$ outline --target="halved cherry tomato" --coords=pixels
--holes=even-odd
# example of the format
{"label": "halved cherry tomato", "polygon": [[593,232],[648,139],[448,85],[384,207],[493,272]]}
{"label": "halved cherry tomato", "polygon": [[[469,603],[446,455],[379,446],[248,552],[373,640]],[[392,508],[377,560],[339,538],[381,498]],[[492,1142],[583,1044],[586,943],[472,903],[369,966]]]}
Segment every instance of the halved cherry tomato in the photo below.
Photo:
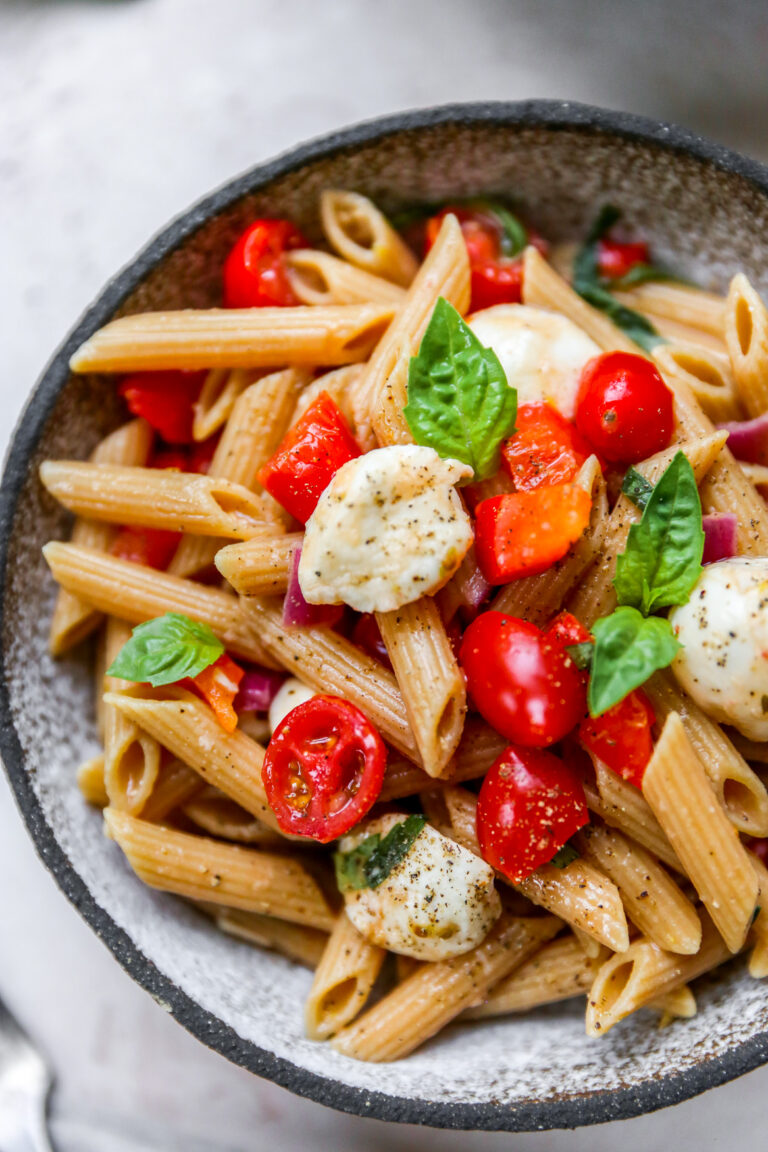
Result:
{"label": "halved cherry tomato", "polygon": [[612,239],[608,237],[604,237],[599,240],[597,250],[597,261],[599,274],[608,279],[620,279],[626,275],[638,264],[648,264],[650,260],[648,245],[644,242],[624,242]]}
{"label": "halved cherry tomato", "polygon": [[386,763],[386,748],[377,731],[358,708],[341,698],[321,695],[299,705],[290,712],[276,729],[268,746],[262,768],[262,776],[268,800],[282,830],[326,843],[344,834],[360,821],[375,802],[381,790]]}
{"label": "halved cherry tomato", "polygon": [[514,883],[519,883],[552,858],[578,830],[590,821],[583,789],[577,773],[566,763],[547,751],[510,745],[499,757],[485,776],[478,798],[476,821],[478,837],[483,858]]}
{"label": "halved cherry tomato", "polygon": [[284,261],[284,253],[289,250],[307,247],[307,241],[290,221],[283,219],[259,219],[249,226],[238,239],[228,255],[223,268],[223,293],[225,306],[231,308],[295,305],[299,303],[291,287]]}
{"label": "halved cherry tomato", "polygon": [[590,495],[579,485],[569,483],[552,485],[530,491],[500,495],[481,501],[476,510],[475,544],[478,562],[485,578],[492,584],[501,584],[519,578],[543,572],[566,554],[571,545],[579,539],[588,525],[591,512]]}
{"label": "halved cherry tomato", "polygon": [[655,366],[648,360],[638,355],[624,352],[608,352],[591,359],[582,370],[575,419],[578,430],[599,456],[612,463],[630,465],[666,448],[671,440],[675,425],[673,396]]}
{"label": "halved cherry tomato", "polygon": [[320,496],[340,467],[345,463],[360,456],[361,452],[341,412],[327,392],[322,392],[284,438],[276,452],[262,467],[258,474],[258,482],[293,516],[304,524],[315,509]]}
{"label": "halved cherry tomato", "polygon": [[228,732],[232,732],[236,729],[238,720],[234,705],[244,673],[243,669],[224,652],[215,662],[204,669],[189,681],[192,687],[212,708],[220,725]]}
{"label": "halved cherry tomato", "polygon": [[579,740],[587,750],[625,780],[641,789],[644,772],[653,752],[652,726],[655,722],[655,714],[647,696],[637,688],[616,705],[597,718],[588,717],[582,721],[579,730]]}
{"label": "halved cherry tomato", "polygon": [[158,370],[132,374],[123,379],[118,390],[125,399],[131,414],[144,418],[167,442],[174,444],[184,444],[192,442],[193,406],[199,395],[206,375],[203,371]]}
{"label": "halved cherry tomato", "polygon": [[476,708],[490,725],[508,739],[528,747],[546,747],[560,740],[577,725],[586,713],[586,691],[580,672],[562,647],[534,625],[518,618],[489,610],[477,617],[466,629],[460,651],[460,662],[466,674],[469,691]]}
{"label": "halved cherry tomato", "polygon": [[134,526],[128,526],[121,529],[110,548],[110,552],[117,557],[161,571],[167,568],[182,538],[181,533],[159,529]]}
{"label": "halved cherry tomato", "polygon": [[356,621],[351,636],[352,642],[384,666],[391,668],[391,662],[374,614],[365,613],[360,615]]}
{"label": "halved cherry tomato", "polygon": [[502,462],[518,491],[527,491],[547,485],[562,483],[572,480],[592,452],[573,424],[547,403],[539,402],[520,406],[517,412],[515,433],[502,446]]}

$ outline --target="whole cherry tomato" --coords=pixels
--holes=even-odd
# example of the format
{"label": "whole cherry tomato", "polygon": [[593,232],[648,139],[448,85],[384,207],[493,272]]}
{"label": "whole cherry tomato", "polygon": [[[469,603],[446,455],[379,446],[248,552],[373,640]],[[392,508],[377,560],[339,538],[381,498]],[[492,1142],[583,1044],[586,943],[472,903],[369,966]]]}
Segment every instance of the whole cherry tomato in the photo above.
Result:
{"label": "whole cherry tomato", "polygon": [[226,259],[223,272],[223,293],[225,307],[240,308],[295,305],[299,303],[291,287],[284,260],[285,251],[307,247],[307,241],[290,221],[282,219],[259,219],[249,226],[236,242]]}
{"label": "whole cherry tomato", "polygon": [[608,279],[619,279],[627,275],[637,264],[648,264],[650,260],[648,245],[644,242],[623,242],[603,236],[598,243],[597,252],[597,262],[600,275]]}
{"label": "whole cherry tomato", "polygon": [[386,763],[386,748],[379,734],[360,710],[340,697],[317,696],[293,709],[277,727],[267,748],[262,768],[262,777],[269,802],[283,831],[327,843],[346,833],[368,812],[380,794]]}
{"label": "whole cherry tomato", "polygon": [[554,856],[577,831],[590,821],[582,784],[577,773],[566,763],[548,751],[511,746],[497,759],[484,778],[478,798],[476,820],[478,838],[483,858],[514,883],[519,883]]}
{"label": "whole cherry tomato", "polygon": [[655,722],[655,714],[647,697],[639,688],[629,693],[624,699],[597,718],[586,717],[579,727],[579,740],[587,750],[625,780],[641,789],[644,772],[653,752],[652,726]]}
{"label": "whole cherry tomato", "polygon": [[582,371],[575,418],[577,428],[599,456],[612,463],[627,465],[638,462],[669,446],[674,429],[674,410],[673,395],[652,363],[639,355],[623,352],[602,353],[588,362]]}
{"label": "whole cherry tomato", "polygon": [[200,393],[206,373],[202,371],[157,370],[136,373],[124,378],[119,387],[119,392],[125,399],[131,414],[144,418],[169,444],[186,444],[192,442],[193,406]]}
{"label": "whole cherry tomato", "polygon": [[531,623],[494,611],[488,611],[477,617],[466,629],[460,651],[460,662],[466,674],[469,691],[476,707],[486,721],[506,738],[528,747],[546,747],[562,739],[583,717],[586,711],[585,687],[578,669],[562,647]]}

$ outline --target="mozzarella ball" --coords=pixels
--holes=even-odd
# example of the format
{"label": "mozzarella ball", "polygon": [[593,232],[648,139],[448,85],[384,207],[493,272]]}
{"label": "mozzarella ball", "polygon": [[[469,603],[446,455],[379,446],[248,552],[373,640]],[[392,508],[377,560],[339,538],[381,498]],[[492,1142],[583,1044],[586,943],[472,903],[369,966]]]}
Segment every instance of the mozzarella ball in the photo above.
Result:
{"label": "mozzarella ball", "polygon": [[482,344],[496,352],[506,375],[509,385],[517,389],[519,405],[544,401],[550,403],[567,419],[574,420],[581,372],[585,364],[602,350],[567,317],[546,310],[523,305],[508,304],[495,306],[474,314],[468,324]]}
{"label": "mozzarella ball", "polygon": [[[404,857],[378,887],[345,892],[346,913],[353,924],[369,942],[397,953],[426,961],[439,961],[463,954],[480,944],[501,912],[501,903],[494,886],[494,871],[480,858],[426,824]],[[379,833],[383,838],[394,825],[407,818],[403,815],[391,814],[372,821],[341,840],[341,852],[349,851],[367,836]]]}
{"label": "mozzarella ball", "polygon": [[289,678],[281,686],[270,704],[268,714],[270,731],[273,735],[277,727],[294,708],[312,698],[317,694],[297,678]]}
{"label": "mozzarella ball", "polygon": [[768,741],[768,558],[740,558],[721,561],[705,567],[686,604],[673,610],[669,617],[676,635],[684,646],[675,658],[673,669],[680,684],[712,719],[735,726],[744,736],[757,741]]}
{"label": "mozzarella ball", "polygon": [[341,466],[322,495],[306,527],[298,573],[301,590],[307,602],[326,604],[346,603],[360,612],[389,611],[439,590],[456,571],[473,540],[471,522],[454,487],[459,480],[473,476],[472,468],[458,461],[443,459],[431,448],[414,445],[397,445],[374,450]]}

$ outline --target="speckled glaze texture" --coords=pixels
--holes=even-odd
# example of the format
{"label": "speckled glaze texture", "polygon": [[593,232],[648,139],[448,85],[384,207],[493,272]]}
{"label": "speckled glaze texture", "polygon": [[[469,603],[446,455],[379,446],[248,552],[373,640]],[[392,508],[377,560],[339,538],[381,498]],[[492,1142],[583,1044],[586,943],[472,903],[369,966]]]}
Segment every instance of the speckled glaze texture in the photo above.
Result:
{"label": "speckled glaze texture", "polygon": [[101,831],[101,817],[83,804],[75,783],[75,767],[96,748],[87,652],[55,665],[47,653],[47,631],[54,590],[39,550],[47,539],[66,536],[67,523],[37,483],[37,465],[45,457],[83,457],[119,417],[108,380],[69,377],[67,358],[83,339],[113,315],[144,310],[216,304],[223,256],[238,231],[256,214],[288,214],[317,239],[317,195],[324,187],[351,187],[371,195],[387,209],[471,193],[511,193],[541,230],[554,237],[572,236],[584,227],[598,204],[609,199],[652,238],[655,250],[707,286],[722,288],[738,268],[768,290],[768,175],[762,168],[674,128],[578,106],[536,102],[514,105],[459,106],[395,117],[316,142],[241,177],[177,220],[110,284],[52,361],[20,421],[6,465],[0,507],[0,562],[3,572],[0,689],[0,746],[13,788],[38,850],[65,892],[124,966],[200,1040],[253,1071],[333,1107],[386,1119],[450,1127],[527,1130],[602,1122],[662,1107],[741,1074],[768,1059],[768,995],[736,962],[698,990],[699,1015],[660,1032],[649,1015],[627,1021],[598,1042],[585,1038],[582,1011],[566,1005],[505,1021],[454,1027],[402,1063],[381,1066],[357,1064],[303,1038],[302,1004],[311,976],[287,961],[217,934],[203,917],[173,898],[144,889]]}

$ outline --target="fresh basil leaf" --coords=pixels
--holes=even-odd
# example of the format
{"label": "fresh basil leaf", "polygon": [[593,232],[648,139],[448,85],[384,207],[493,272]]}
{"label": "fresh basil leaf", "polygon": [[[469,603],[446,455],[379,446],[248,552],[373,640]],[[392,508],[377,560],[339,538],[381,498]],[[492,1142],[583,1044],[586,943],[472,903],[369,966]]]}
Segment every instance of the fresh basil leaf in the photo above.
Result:
{"label": "fresh basil leaf", "polygon": [[553,866],[559,869],[563,869],[569,865],[575,860],[580,858],[580,854],[576,848],[568,841],[566,844],[562,846],[549,862]]}
{"label": "fresh basil leaf", "polygon": [[625,553],[618,555],[614,583],[620,604],[637,607],[645,615],[663,608],[686,603],[700,575],[704,543],[701,503],[693,470],[685,454],[679,451],[652,491],[640,522],[630,526]]}
{"label": "fresh basil leaf", "polygon": [[378,887],[405,857],[426,823],[425,817],[418,815],[410,815],[403,821],[396,823],[382,839],[378,833],[365,838],[355,849],[347,853],[337,852],[333,855],[338,887],[342,891]]}
{"label": "fresh basil leaf", "polygon": [[524,225],[509,209],[499,202],[491,200],[470,201],[469,206],[485,212],[495,217],[500,225],[502,232],[501,242],[500,246],[502,255],[508,258],[513,258],[522,253],[528,242],[528,234]]}
{"label": "fresh basil leaf", "polygon": [[492,350],[484,347],[458,313],[444,298],[439,297],[417,355],[410,360],[408,380],[408,399],[403,413],[416,443],[434,448],[441,457],[457,459],[473,467],[475,480],[485,479],[497,472],[500,464],[500,445],[514,430],[517,406],[516,390],[510,387],[498,358]]}
{"label": "fresh basil leaf", "polygon": [[680,277],[661,266],[650,263],[637,263],[622,277],[616,278],[611,281],[612,287],[619,290],[631,288],[649,282],[656,282],[675,281],[679,283],[685,282]]}
{"label": "fresh basil leaf", "polygon": [[594,652],[594,641],[585,641],[583,642],[566,646],[566,650],[576,666],[580,670],[587,670],[591,668]]}
{"label": "fresh basil leaf", "polygon": [[136,682],[147,682],[155,687],[177,682],[186,677],[193,677],[217,660],[225,651],[224,646],[207,624],[197,622],[182,614],[169,613],[138,625],[107,671],[108,675]]}
{"label": "fresh basil leaf", "polygon": [[593,627],[595,646],[588,692],[589,714],[594,717],[599,716],[618,703],[635,688],[640,687],[656,670],[669,666],[680,647],[668,619],[656,617],[645,618],[633,607],[620,607],[610,615],[597,620]]}
{"label": "fresh basil leaf", "polygon": [[621,492],[628,497],[633,504],[642,510],[646,507],[654,487],[644,476],[635,469],[631,467],[624,476],[621,487]]}

